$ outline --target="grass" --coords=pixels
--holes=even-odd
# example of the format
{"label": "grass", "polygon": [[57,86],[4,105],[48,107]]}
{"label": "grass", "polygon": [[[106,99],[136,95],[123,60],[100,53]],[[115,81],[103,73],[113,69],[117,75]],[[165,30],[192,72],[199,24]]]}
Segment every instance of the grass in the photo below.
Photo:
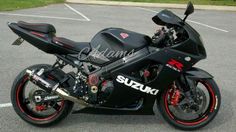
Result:
{"label": "grass", "polygon": [[[57,3],[61,3],[65,1],[66,0],[0,0],[0,11],[7,11],[20,9],[27,8],[37,7],[44,6],[50,4]],[[236,0],[191,0],[194,4],[203,5],[221,5],[236,6]],[[145,2],[162,3],[178,3],[185,4],[190,0],[106,0],[109,1],[124,1],[141,2]]]}
{"label": "grass", "polygon": [[[236,0],[191,0],[194,4],[203,5],[223,5],[232,6],[236,6]],[[188,4],[186,3],[190,0],[106,0],[109,1],[124,1],[139,2],[146,2],[161,3],[173,3]]]}
{"label": "grass", "polygon": [[0,11],[7,11],[20,9],[27,8],[37,7],[44,6],[49,4],[58,3],[64,2],[64,0],[0,0]]}

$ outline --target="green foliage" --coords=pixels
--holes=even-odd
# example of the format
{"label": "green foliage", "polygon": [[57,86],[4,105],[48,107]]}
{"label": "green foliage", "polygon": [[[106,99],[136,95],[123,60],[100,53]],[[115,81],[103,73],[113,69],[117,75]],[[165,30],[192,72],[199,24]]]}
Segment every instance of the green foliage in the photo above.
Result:
{"label": "green foliage", "polygon": [[[203,5],[224,5],[235,6],[236,4],[236,0],[191,0],[194,4]],[[185,4],[190,0],[107,0],[110,1],[125,1],[140,2],[146,2],[161,3],[178,3]]]}
{"label": "green foliage", "polygon": [[17,10],[15,9],[30,8],[35,7],[44,6],[49,4],[58,3],[64,2],[64,0],[0,0],[0,11]]}

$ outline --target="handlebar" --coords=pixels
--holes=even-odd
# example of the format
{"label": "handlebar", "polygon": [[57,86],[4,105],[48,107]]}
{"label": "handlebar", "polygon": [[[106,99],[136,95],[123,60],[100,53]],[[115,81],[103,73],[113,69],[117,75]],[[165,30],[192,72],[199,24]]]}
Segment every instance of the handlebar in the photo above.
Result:
{"label": "handlebar", "polygon": [[181,42],[182,42],[188,38],[187,32],[181,27],[175,26],[176,27],[171,26],[173,27],[163,27],[156,32],[152,38],[153,47],[154,46],[160,48],[169,47]]}

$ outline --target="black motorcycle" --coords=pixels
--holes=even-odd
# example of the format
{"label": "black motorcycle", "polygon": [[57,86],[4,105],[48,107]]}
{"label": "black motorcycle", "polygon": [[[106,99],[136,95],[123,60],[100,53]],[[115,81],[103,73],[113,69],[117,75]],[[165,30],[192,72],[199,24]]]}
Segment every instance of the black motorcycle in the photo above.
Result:
{"label": "black motorcycle", "polygon": [[[165,120],[172,125],[180,129],[189,130],[200,128],[208,124],[216,115],[220,107],[221,97],[219,89],[212,76],[205,71],[192,66],[199,61],[206,58],[206,52],[200,35],[188,24],[185,21],[190,14],[194,12],[194,7],[190,1],[184,14],[185,18],[181,19],[169,10],[163,10],[156,15],[152,19],[155,23],[162,26],[151,38],[145,35],[119,28],[108,28],[98,32],[90,42],[77,42],[64,38],[55,36],[56,31],[53,25],[40,23],[28,23],[21,21],[14,23],[7,23],[11,30],[20,37],[12,45],[19,45],[25,40],[34,46],[47,53],[54,54],[57,58],[56,62],[52,65],[44,64],[39,64],[31,66],[22,71],[16,78],[13,84],[11,92],[11,100],[15,111],[22,119],[31,124],[38,126],[48,126],[56,123],[62,120],[71,112],[74,103],[78,103],[83,108],[79,111],[93,111],[97,112],[110,111],[117,111],[125,113],[148,114],[154,114],[153,109],[155,102]],[[69,72],[62,71],[67,66],[72,66],[74,69]]]}

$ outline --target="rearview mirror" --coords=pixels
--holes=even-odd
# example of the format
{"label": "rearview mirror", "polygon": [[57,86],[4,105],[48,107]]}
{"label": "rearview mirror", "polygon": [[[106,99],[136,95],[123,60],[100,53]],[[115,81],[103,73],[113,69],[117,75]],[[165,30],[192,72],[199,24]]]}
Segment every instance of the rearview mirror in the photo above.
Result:
{"label": "rearview mirror", "polygon": [[183,21],[185,21],[188,16],[194,12],[194,7],[191,1],[189,1],[185,12],[184,14],[186,15]]}
{"label": "rearview mirror", "polygon": [[184,14],[187,15],[189,15],[193,13],[194,11],[194,7],[191,1],[190,0],[187,6],[186,10]]}

